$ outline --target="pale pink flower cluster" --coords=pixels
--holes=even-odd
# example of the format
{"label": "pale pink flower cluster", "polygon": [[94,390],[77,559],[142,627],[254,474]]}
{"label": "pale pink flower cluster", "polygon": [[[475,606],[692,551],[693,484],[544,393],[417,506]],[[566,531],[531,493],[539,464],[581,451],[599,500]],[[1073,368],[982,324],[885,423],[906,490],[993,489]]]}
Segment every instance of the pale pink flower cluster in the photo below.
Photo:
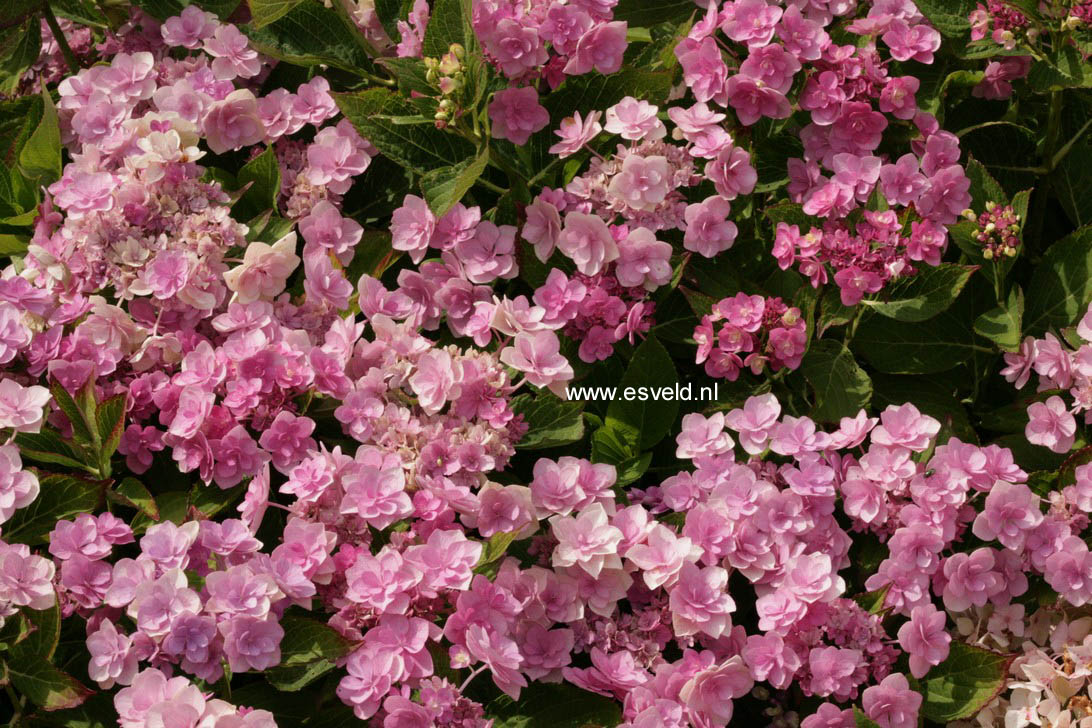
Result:
{"label": "pale pink flower cluster", "polygon": [[1057,453],[1067,453],[1076,440],[1079,415],[1085,424],[1092,423],[1092,305],[1073,329],[1075,336],[1066,339],[1048,331],[1042,338],[1026,336],[1021,343],[1018,350],[1004,355],[1006,366],[1000,373],[1018,389],[1023,389],[1035,374],[1038,392],[1060,390],[1067,398],[1054,394],[1037,396],[1027,409],[1029,421],[1025,429],[1025,436],[1029,442],[1048,448]]}

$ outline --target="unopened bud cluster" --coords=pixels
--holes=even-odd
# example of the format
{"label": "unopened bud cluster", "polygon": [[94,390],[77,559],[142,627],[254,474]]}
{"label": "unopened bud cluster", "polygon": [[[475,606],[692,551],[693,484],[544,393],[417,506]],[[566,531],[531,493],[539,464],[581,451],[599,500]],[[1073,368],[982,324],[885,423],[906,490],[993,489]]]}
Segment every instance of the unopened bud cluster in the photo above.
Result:
{"label": "unopened bud cluster", "polygon": [[1021,219],[1011,205],[999,205],[994,202],[987,202],[985,211],[977,216],[970,210],[964,211],[964,217],[975,222],[980,229],[973,236],[983,247],[983,256],[988,260],[1015,256],[1020,243],[1019,235]]}
{"label": "unopened bud cluster", "polygon": [[454,42],[440,59],[432,58],[425,58],[426,72],[426,79],[428,83],[438,88],[443,97],[435,115],[436,126],[443,129],[457,114],[458,104],[451,98],[465,87],[465,69],[463,62],[466,56],[465,48],[460,44]]}

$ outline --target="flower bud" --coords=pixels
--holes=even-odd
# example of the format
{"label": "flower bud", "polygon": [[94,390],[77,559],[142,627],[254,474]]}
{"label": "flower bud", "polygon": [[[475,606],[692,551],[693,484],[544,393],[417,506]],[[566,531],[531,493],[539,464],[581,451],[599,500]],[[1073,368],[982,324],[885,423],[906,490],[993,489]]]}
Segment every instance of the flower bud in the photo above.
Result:
{"label": "flower bud", "polygon": [[460,70],[461,70],[461,63],[453,54],[447,53],[441,58],[438,69],[443,75],[452,75]]}

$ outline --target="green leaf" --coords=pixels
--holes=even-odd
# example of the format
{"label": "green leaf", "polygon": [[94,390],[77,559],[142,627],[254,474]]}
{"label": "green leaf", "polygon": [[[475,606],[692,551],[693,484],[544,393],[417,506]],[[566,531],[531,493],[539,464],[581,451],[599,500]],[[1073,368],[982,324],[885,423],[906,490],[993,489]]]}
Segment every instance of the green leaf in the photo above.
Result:
{"label": "green leaf", "polygon": [[473,186],[484,171],[488,163],[489,155],[488,147],[484,145],[478,155],[471,159],[467,159],[455,165],[434,169],[422,175],[420,183],[423,196],[434,215],[441,217],[449,211]]}
{"label": "green leaf", "polygon": [[998,182],[994,179],[983,165],[972,157],[966,163],[965,168],[967,175],[971,182],[970,191],[974,203],[978,210],[984,210],[986,203],[991,201],[1003,205],[1009,202],[1008,197]]}
{"label": "green leaf", "polygon": [[921,688],[924,698],[921,709],[921,715],[929,720],[941,723],[971,717],[992,700],[1004,688],[1007,670],[1015,655],[1005,655],[959,642],[952,642],[948,659],[931,669],[921,682]]}
{"label": "green leaf", "polygon": [[823,293],[820,299],[818,320],[816,326],[816,335],[822,337],[831,327],[843,326],[852,321],[856,312],[856,307],[848,307],[842,304],[839,291],[836,287],[829,287]]}
{"label": "green leaf", "polygon": [[74,678],[44,660],[9,660],[8,665],[11,680],[16,689],[36,705],[47,711],[53,711],[74,708],[84,702],[93,692]]}
{"label": "green leaf", "polygon": [[50,0],[50,7],[59,18],[65,18],[80,24],[86,25],[96,28],[106,28],[110,22],[105,13],[95,5],[94,0]]}
{"label": "green leaf", "polygon": [[305,0],[247,0],[252,14],[251,25],[256,28],[261,28],[281,18]]}
{"label": "green leaf", "polygon": [[281,657],[280,667],[292,667],[324,660],[334,661],[348,654],[352,648],[352,644],[338,632],[325,623],[313,618],[288,614],[281,619],[280,623],[285,633],[280,645]]}
{"label": "green leaf", "polygon": [[147,518],[153,521],[160,521],[160,513],[154,497],[140,481],[132,477],[127,477],[114,489],[107,490],[106,494],[109,499],[124,506],[135,509]]}
{"label": "green leaf", "polygon": [[279,666],[266,671],[265,675],[268,682],[280,691],[298,691],[334,668],[335,661],[347,655],[354,647],[351,642],[326,624],[310,617],[290,614],[282,618],[281,623],[285,633],[280,646],[282,658]]}
{"label": "green leaf", "polygon": [[[654,336],[649,336],[635,351],[627,369],[618,386],[618,397],[608,405],[604,426],[622,433],[624,441],[633,443],[639,452],[652,447],[666,436],[674,424],[679,404],[674,399],[674,389],[678,378],[672,358]],[[627,398],[626,392],[632,390],[633,398]]]}
{"label": "green leaf", "polygon": [[280,169],[272,145],[259,155],[245,164],[238,173],[237,182],[240,190],[249,184],[233,207],[233,213],[237,213],[241,219],[247,219],[268,210],[277,211],[277,198],[280,192],[281,182]]}
{"label": "green leaf", "polygon": [[0,24],[6,25],[14,21],[21,19],[30,12],[37,10],[40,6],[40,0],[6,0],[4,4],[0,7]]}
{"label": "green leaf", "polygon": [[1051,185],[1059,202],[1074,225],[1080,226],[1092,224],[1092,195],[1087,194],[1092,187],[1092,143],[1087,139],[1078,141],[1061,161],[1051,177]]}
{"label": "green leaf", "polygon": [[584,435],[583,410],[585,405],[581,402],[563,400],[551,394],[542,393],[537,395],[526,394],[518,396],[511,401],[511,406],[514,413],[523,416],[529,430],[516,445],[517,449],[530,450],[558,447],[580,441]]}
{"label": "green leaf", "polygon": [[458,165],[475,154],[475,147],[467,140],[433,127],[400,125],[392,122],[391,117],[414,115],[417,111],[413,104],[396,93],[383,89],[371,89],[365,92],[332,94],[341,111],[357,130],[385,155],[398,164],[420,173],[438,168]]}
{"label": "green leaf", "polygon": [[99,453],[100,473],[103,478],[110,476],[110,459],[116,451],[124,429],[127,400],[127,394],[123,393],[110,398],[97,405],[95,416],[97,430],[101,439],[101,448]]}
{"label": "green leaf", "polygon": [[6,652],[15,644],[21,642],[34,633],[34,627],[25,616],[22,612],[18,612],[5,620],[4,626],[0,627],[0,652]]}
{"label": "green leaf", "polygon": [[35,610],[25,607],[21,612],[31,627],[32,631],[10,648],[10,657],[14,660],[22,661],[39,660],[50,660],[54,655],[59,643],[61,624],[60,605],[55,601],[52,607],[42,610]]}
{"label": "green leaf", "polygon": [[187,510],[192,509],[196,510],[200,517],[211,518],[224,509],[234,505],[242,498],[245,493],[247,486],[246,481],[226,490],[212,484],[208,485],[198,482],[193,486],[188,497],[188,505]]}
{"label": "green leaf", "polygon": [[651,460],[652,452],[639,453],[635,451],[635,445],[624,440],[617,429],[604,426],[597,429],[592,437],[591,461],[595,463],[602,463],[614,465],[616,470],[616,489],[637,481],[646,471]]}
{"label": "green leaf", "polygon": [[38,433],[18,433],[15,442],[19,447],[21,456],[40,462],[82,469],[88,467],[86,463],[86,455],[67,441],[62,439],[59,434],[51,430],[45,429]]}
{"label": "green leaf", "polygon": [[400,90],[407,96],[415,92],[428,96],[437,94],[437,88],[427,80],[427,69],[421,58],[406,57],[404,58],[382,58],[377,60],[377,64],[388,70],[397,82]]}
{"label": "green leaf", "polygon": [[4,539],[9,542],[17,542],[35,545],[46,542],[57,521],[69,519],[81,513],[93,512],[100,502],[103,486],[96,482],[83,480],[73,476],[51,474],[40,477],[40,492],[38,498],[25,508],[17,510],[4,527]]}
{"label": "green leaf", "polygon": [[946,36],[958,38],[969,35],[970,25],[968,18],[969,13],[974,10],[975,6],[974,0],[919,0],[915,3],[919,10],[940,33]]}
{"label": "green leaf", "polygon": [[133,4],[141,8],[160,21],[179,14],[187,6],[193,4],[197,5],[203,9],[215,14],[222,20],[226,19],[240,5],[240,0],[134,0]]}
{"label": "green leaf", "polygon": [[889,583],[878,590],[863,593],[853,597],[854,601],[863,609],[864,609],[870,614],[878,614],[883,613],[886,597],[891,587]]}
{"label": "green leaf", "polygon": [[518,531],[511,532],[499,532],[492,535],[484,542],[480,558],[474,568],[474,573],[481,573],[490,575],[491,567],[504,558],[510,545],[515,541]]}
{"label": "green leaf", "polygon": [[296,692],[309,685],[335,668],[334,663],[323,660],[290,667],[277,667],[266,670],[264,674],[267,681],[280,692]]}
{"label": "green leaf", "polygon": [[250,219],[247,223],[249,230],[246,237],[247,242],[262,241],[275,242],[289,233],[295,225],[294,221],[273,214],[273,210],[268,209],[264,212]]}
{"label": "green leaf", "polygon": [[30,716],[29,728],[117,728],[118,723],[112,697],[108,692],[96,692],[78,707],[60,710],[48,713],[41,713]]}
{"label": "green leaf", "polygon": [[299,65],[309,66],[324,64],[352,73],[371,67],[371,62],[364,49],[362,36],[348,25],[337,11],[324,7],[321,3],[308,0],[292,7],[287,13],[272,23],[261,28],[242,26],[248,33],[251,44],[255,49],[276,59]]}
{"label": "green leaf", "polygon": [[9,101],[0,102],[0,164],[8,168],[16,167],[20,152],[39,123],[43,115],[44,102],[41,95],[23,97]]}
{"label": "green leaf", "polygon": [[437,0],[432,5],[431,13],[422,46],[424,56],[438,58],[449,51],[450,44],[458,43],[467,48],[473,34],[470,28],[470,0]]}
{"label": "green leaf", "polygon": [[1073,324],[1086,309],[1092,298],[1092,226],[1085,226],[1049,247],[1032,276],[1028,289],[1033,292],[1027,303],[1024,328],[1026,334],[1039,336],[1049,328],[1061,328]]}
{"label": "green leaf", "polygon": [[1058,470],[1064,463],[1066,455],[1055,453],[1048,449],[1028,442],[1022,426],[1020,432],[1001,436],[991,443],[1011,451],[1015,463],[1028,472]]}
{"label": "green leaf", "polygon": [[31,15],[22,25],[12,26],[0,35],[0,87],[0,94],[12,94],[16,89],[24,72],[38,59],[41,47],[41,33],[39,29],[39,19],[37,15]]}
{"label": "green leaf", "polygon": [[851,349],[881,371],[896,374],[929,374],[949,370],[973,356],[977,346],[969,322],[949,308],[927,322],[909,322],[893,321],[882,316],[872,315],[863,319],[852,341]]}
{"label": "green leaf", "polygon": [[18,234],[0,233],[0,255],[8,256],[15,255],[22,255],[27,251],[30,239],[30,235]]}
{"label": "green leaf", "polygon": [[923,267],[913,276],[899,280],[884,290],[884,300],[863,300],[862,304],[866,305],[886,317],[906,322],[916,322],[928,320],[945,310],[957,299],[972,274],[977,270],[979,266],[964,266],[946,263],[933,267]]}
{"label": "green leaf", "polygon": [[1068,44],[1051,53],[1047,58],[1033,62],[1027,78],[1028,87],[1037,93],[1046,93],[1063,90],[1068,88],[1087,87],[1092,81],[1092,74],[1087,70],[1085,62],[1076,48]]}
{"label": "green leaf", "polygon": [[618,72],[606,76],[596,73],[568,77],[560,87],[545,97],[544,106],[550,111],[553,122],[549,128],[554,129],[561,119],[579,111],[585,115],[589,111],[605,109],[627,96],[648,100],[653,103],[661,103],[666,99],[672,84],[672,74],[665,71],[652,71],[624,66]]}
{"label": "green leaf", "polygon": [[801,233],[806,233],[813,224],[814,219],[803,211],[802,205],[786,201],[777,203],[764,208],[763,213],[768,220],[775,226],[783,222],[789,225],[795,225],[799,226]]}
{"label": "green leaf", "polygon": [[855,706],[853,707],[855,728],[880,728],[879,725],[865,714],[861,708]]}
{"label": "green leaf", "polygon": [[80,444],[85,445],[93,443],[95,437],[92,431],[96,426],[93,420],[88,418],[83,410],[72,396],[55,378],[50,384],[50,390],[54,400],[66,417],[71,425],[75,441]]}
{"label": "green leaf", "polygon": [[[32,702],[48,711],[76,707],[92,693],[73,678],[50,664],[59,643],[61,618],[59,604],[55,602],[53,606],[44,610],[23,609],[23,613],[33,629],[25,638],[11,645],[7,654],[7,667],[11,681],[19,692],[27,696]],[[5,528],[5,539],[14,541],[11,531]]]}
{"label": "green leaf", "polygon": [[28,179],[38,185],[47,185],[60,178],[61,172],[61,140],[58,116],[51,97],[43,90],[42,97],[44,105],[44,112],[37,127],[27,140],[19,154],[19,168]]}
{"label": "green leaf", "polygon": [[355,284],[363,274],[367,274],[378,279],[401,255],[400,251],[393,250],[390,245],[391,235],[388,231],[365,230],[361,240],[355,248],[355,252],[353,260],[345,272],[347,279]]}
{"label": "green leaf", "polygon": [[536,683],[521,691],[519,699],[515,700],[504,694],[486,705],[486,714],[494,719],[493,728],[611,728],[622,722],[620,705],[616,701],[578,688],[568,683],[551,684],[547,683]]}
{"label": "green leaf", "polygon": [[1018,350],[1021,342],[1022,320],[1024,309],[1024,295],[1019,286],[1014,285],[1005,304],[983,314],[977,318],[974,324],[975,332],[997,344],[1003,350],[1013,352]]}
{"label": "green leaf", "polygon": [[647,0],[621,0],[613,9],[612,19],[616,21],[627,21],[630,27],[641,27],[648,28],[661,23],[680,23],[685,21],[693,14],[698,12],[692,0],[658,0],[654,3]]}
{"label": "green leaf", "polygon": [[777,133],[771,136],[757,141],[755,145],[755,167],[758,177],[754,192],[759,193],[770,192],[788,183],[788,159],[803,156],[803,144],[796,135]]}
{"label": "green leaf", "polygon": [[403,13],[403,4],[402,0],[374,0],[374,11],[380,22],[390,38],[397,40],[400,36],[397,27],[397,22]]}
{"label": "green leaf", "polygon": [[827,339],[816,342],[808,351],[801,363],[801,370],[815,391],[815,405],[809,413],[815,420],[834,423],[843,417],[852,417],[869,404],[872,394],[872,383],[869,377],[857,364],[851,352],[839,341]]}

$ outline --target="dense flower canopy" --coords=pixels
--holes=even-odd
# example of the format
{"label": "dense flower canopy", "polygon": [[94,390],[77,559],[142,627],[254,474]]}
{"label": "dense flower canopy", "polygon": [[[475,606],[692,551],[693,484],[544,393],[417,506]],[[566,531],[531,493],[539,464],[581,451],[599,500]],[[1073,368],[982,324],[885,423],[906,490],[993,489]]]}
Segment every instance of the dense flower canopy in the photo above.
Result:
{"label": "dense flower canopy", "polygon": [[1092,2],[1007,0],[542,0],[139,0],[111,3],[52,0],[0,9],[0,672],[12,726],[199,728],[583,726],[841,728],[1092,726],[1092,444],[1092,208],[1086,195],[1092,160]]}

